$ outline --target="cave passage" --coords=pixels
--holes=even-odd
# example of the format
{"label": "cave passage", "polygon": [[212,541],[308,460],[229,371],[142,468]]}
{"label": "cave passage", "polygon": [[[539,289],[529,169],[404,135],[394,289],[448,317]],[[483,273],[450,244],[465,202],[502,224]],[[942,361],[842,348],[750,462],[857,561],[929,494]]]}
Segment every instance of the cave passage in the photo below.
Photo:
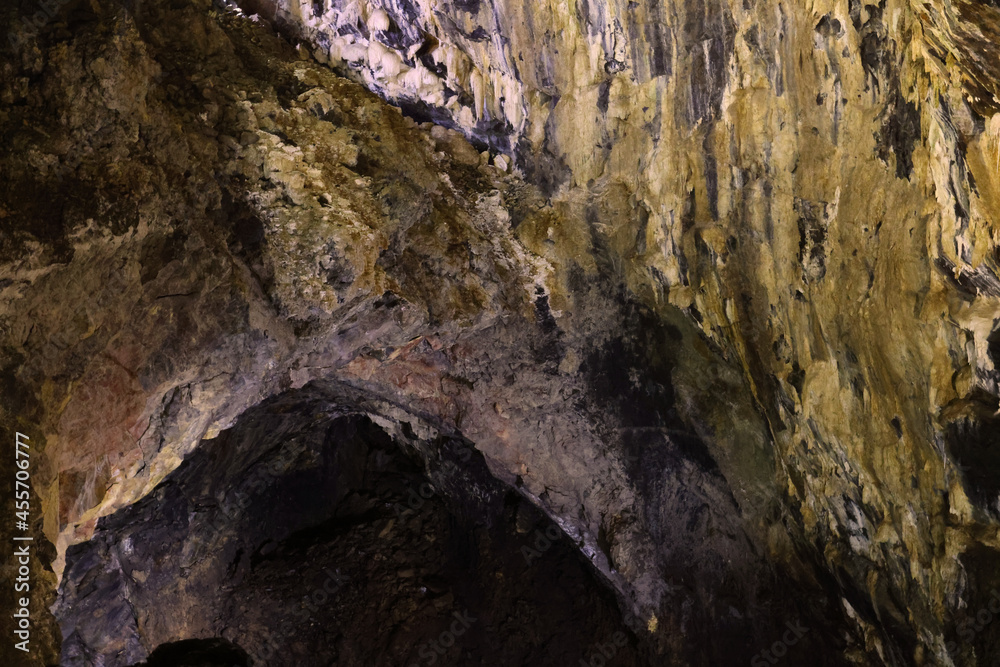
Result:
{"label": "cave passage", "polygon": [[214,638],[212,639],[193,639],[167,643],[156,648],[146,661],[140,663],[135,667],[250,667],[249,657],[242,649],[223,639]]}
{"label": "cave passage", "polygon": [[[247,411],[233,428],[205,442],[147,498],[101,521],[93,540],[71,548],[60,600],[65,665],[90,665],[100,656],[106,665],[429,665],[600,664],[614,656],[616,666],[651,664],[635,634],[623,622],[614,597],[570,539],[517,492],[491,477],[482,456],[458,437],[394,438],[364,415],[330,403],[317,392],[304,389],[287,393]],[[121,631],[109,633],[108,619],[120,619]],[[419,449],[431,453],[425,466]]]}
{"label": "cave passage", "polygon": [[[19,0],[0,9],[0,422],[31,441],[31,459],[0,459],[0,478],[32,473],[18,528],[37,548],[29,562],[0,561],[0,578],[31,577],[31,667],[130,667],[159,665],[708,667],[996,665],[1000,642],[1000,184],[1000,8],[995,0],[791,3],[781,0],[540,3],[480,0]],[[29,621],[2,613],[2,635]]]}

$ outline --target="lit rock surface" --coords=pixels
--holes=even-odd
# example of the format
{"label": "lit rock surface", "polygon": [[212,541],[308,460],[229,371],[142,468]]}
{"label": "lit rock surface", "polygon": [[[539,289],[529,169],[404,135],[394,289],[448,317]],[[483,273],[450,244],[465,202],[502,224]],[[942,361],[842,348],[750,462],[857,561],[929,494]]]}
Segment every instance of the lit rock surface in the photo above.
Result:
{"label": "lit rock surface", "polygon": [[[118,584],[88,589],[86,555],[126,539],[97,521],[150,495],[193,452],[214,447],[246,410],[277,394],[319,387],[343,414],[368,415],[396,440],[463,437],[482,454],[490,473],[554,520],[615,594],[637,649],[656,664],[744,665],[798,620],[812,628],[797,660],[866,665],[985,665],[1000,651],[1000,623],[971,632],[962,622],[988,606],[999,581],[1000,455],[997,219],[1000,203],[999,8],[977,2],[607,2],[246,2],[245,6],[304,42],[295,51],[258,23],[199,4],[83,2],[7,53],[0,97],[3,134],[0,273],[5,418],[36,438],[43,453],[34,478],[52,551],[51,587],[67,572],[56,613],[77,664],[132,664],[165,643],[218,632],[177,618],[112,637],[88,616],[87,594],[116,605]],[[410,116],[440,124],[421,127],[328,66],[398,103]],[[148,582],[170,581],[165,564]],[[176,539],[205,540],[195,528]]]}
{"label": "lit rock surface", "polygon": [[[447,77],[467,99],[485,85],[472,114],[444,105],[456,125],[515,156],[515,165],[574,219],[586,221],[632,292],[660,313],[678,306],[743,370],[770,429],[786,510],[842,585],[855,591],[842,604],[865,634],[865,650],[888,662],[973,664],[995,654],[995,643],[981,634],[948,653],[961,619],[982,609],[998,576],[990,555],[998,545],[997,392],[997,215],[1000,205],[1000,101],[998,95],[1000,10],[991,2],[814,2],[799,6],[775,2],[439,3],[356,3],[370,13],[384,12],[423,41],[428,55],[463,53],[472,65]],[[395,32],[347,31],[340,2],[322,4],[322,17],[292,3],[270,3],[271,15],[369,84],[409,104],[415,96],[439,107],[418,88],[399,89],[377,60],[339,56],[332,35],[393,48]],[[748,470],[714,451],[729,481],[737,486]],[[774,555],[786,553],[787,545],[775,541]],[[472,34],[476,25],[485,26],[485,39]]]}

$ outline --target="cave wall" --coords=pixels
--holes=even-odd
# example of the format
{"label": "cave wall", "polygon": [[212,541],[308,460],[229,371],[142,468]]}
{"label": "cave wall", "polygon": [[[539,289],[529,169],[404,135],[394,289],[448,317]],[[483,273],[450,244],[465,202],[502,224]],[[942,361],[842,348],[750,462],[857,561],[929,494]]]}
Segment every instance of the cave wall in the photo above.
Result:
{"label": "cave wall", "polygon": [[[832,619],[829,651],[858,664],[978,664],[995,641],[989,628],[960,642],[959,623],[988,602],[997,545],[996,382],[996,213],[1000,208],[1000,129],[993,90],[1000,11],[988,3],[722,2],[693,3],[245,3],[302,43],[294,49],[261,24],[199,2],[76,3],[33,33],[8,9],[3,84],[3,240],[0,252],[5,418],[41,442],[36,487],[43,512],[38,527],[54,545],[48,586],[60,581],[70,546],[91,539],[99,520],[147,496],[191,454],[268,396],[331,378],[396,407],[377,410],[387,427],[416,420],[473,442],[495,475],[554,518],[617,594],[624,611],[666,660],[697,665],[700,647],[690,627],[703,627],[706,643],[732,609],[748,618],[731,631],[748,660],[768,632],[799,616]],[[803,607],[757,604],[789,598],[787,586],[816,597]],[[407,117],[326,66],[399,103]]]}
{"label": "cave wall", "polygon": [[[397,432],[395,439],[355,410],[365,403],[344,387],[309,387],[289,391],[248,410],[212,443],[204,443],[151,493],[100,524],[91,540],[72,547],[54,611],[62,624],[62,665],[188,665],[163,654],[190,641],[228,643],[245,665],[424,664],[429,655],[442,664],[573,664],[588,657],[594,639],[622,635],[615,656],[624,663],[639,664],[637,642],[620,618],[612,591],[594,583],[595,572],[571,540],[514,490],[491,476],[481,454],[460,439],[437,436],[429,441]],[[536,556],[523,547],[540,543],[535,532],[552,536]],[[428,643],[451,629],[458,635],[444,646]]]}
{"label": "cave wall", "polygon": [[[335,2],[247,4],[307,41],[320,57],[403,105],[430,107],[472,137],[509,154],[520,173],[541,186],[552,207],[574,212],[556,225],[547,214],[522,222],[539,240],[590,235],[633,293],[654,309],[680,308],[743,368],[775,442],[776,484],[787,496],[789,511],[841,585],[854,592],[842,603],[864,628],[888,627],[890,641],[871,636],[867,649],[887,660],[937,664],[974,660],[975,651],[955,637],[955,625],[983,594],[970,584],[984,564],[963,554],[995,549],[997,500],[991,436],[997,404],[995,353],[990,352],[997,316],[996,214],[1000,207],[1000,122],[996,71],[1000,10],[989,2],[706,2],[689,3]],[[732,466],[730,481],[747,471]],[[775,538],[776,553],[789,548]]]}
{"label": "cave wall", "polygon": [[[33,575],[40,588],[38,665],[113,654],[119,662],[143,658],[163,643],[189,640],[202,626],[117,626],[128,611],[100,616],[124,575],[111,571],[112,592],[63,579],[68,566],[78,580],[106,581],[103,561],[75,548],[134,503],[155,493],[197,448],[219,447],[218,435],[265,398],[330,378],[381,399],[392,408],[371,409],[389,429],[417,423],[475,443],[493,474],[551,517],[616,597],[628,622],[664,660],[710,662],[718,656],[701,648],[721,633],[730,639],[718,649],[744,655],[785,623],[783,615],[759,612],[772,603],[797,616],[824,618],[832,601],[817,584],[818,598],[800,603],[788,595],[783,564],[771,565],[756,520],[779,503],[769,486],[774,467],[766,424],[749,400],[745,379],[674,309],[672,325],[633,298],[608,263],[614,260],[588,238],[560,240],[560,266],[528,247],[537,225],[521,223],[531,214],[571,221],[571,212],[551,208],[539,188],[505,171],[502,161],[479,153],[457,132],[419,124],[283,41],[265,25],[200,3],[75,5],[35,32],[7,14],[13,33],[4,67],[3,249],[4,420],[30,435],[37,455],[33,474],[35,531],[44,541]],[[712,378],[711,392],[727,397],[714,419],[695,422],[673,392],[674,372]],[[713,456],[729,451],[753,471],[731,487]],[[154,600],[142,581],[128,579],[130,600]],[[65,595],[55,618],[47,614],[58,584]],[[158,619],[160,611],[138,609],[139,619]],[[157,581],[184,573],[166,569]]]}

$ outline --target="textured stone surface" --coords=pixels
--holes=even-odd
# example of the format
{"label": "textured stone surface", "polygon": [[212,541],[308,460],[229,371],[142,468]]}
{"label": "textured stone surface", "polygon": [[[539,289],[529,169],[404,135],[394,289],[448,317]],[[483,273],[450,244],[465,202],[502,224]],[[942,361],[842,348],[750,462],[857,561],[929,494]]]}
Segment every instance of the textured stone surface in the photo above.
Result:
{"label": "textured stone surface", "polygon": [[[345,397],[358,406],[357,397],[309,388],[291,392],[248,411],[212,445],[199,447],[157,490],[102,524],[90,541],[72,548],[55,614],[63,620],[63,665],[133,664],[148,656],[144,645],[168,644],[179,638],[224,637],[261,663],[291,665],[424,663],[429,653],[445,664],[574,664],[587,656],[593,641],[629,631],[618,623],[614,596],[593,582],[594,574],[573,543],[512,490],[491,477],[481,456],[459,440],[408,440],[404,451],[367,419],[339,413],[334,405]],[[442,654],[428,645],[458,618],[469,621],[458,626],[458,639]],[[554,542],[525,558],[520,547],[536,544],[535,530],[552,534]],[[623,663],[639,664],[634,637],[615,650]],[[425,472],[420,450],[429,454]],[[109,618],[120,629],[109,634]]]}
{"label": "textured stone surface", "polygon": [[[619,598],[627,621],[656,654],[705,662],[744,655],[785,621],[746,607],[748,600],[769,599],[795,616],[825,618],[829,597],[798,604],[765,558],[759,526],[739,520],[736,498],[754,498],[753,516],[772,506],[766,427],[749,402],[740,374],[711,364],[717,357],[677,311],[669,327],[623,290],[604,251],[571,234],[555,253],[543,223],[568,231],[570,212],[547,206],[538,189],[489,165],[458,134],[416,124],[243,18],[211,16],[204,6],[145,5],[141,16],[114,6],[72,16],[74,35],[59,21],[20,47],[5,94],[11,150],[5,164],[4,326],[10,418],[32,435],[42,456],[33,481],[45,512],[42,529],[55,548],[51,569],[61,577],[68,547],[93,536],[97,520],[150,494],[205,437],[205,444],[263,398],[327,378],[387,401],[385,424],[427,422],[429,428],[474,441],[493,473],[553,517]],[[185,640],[186,627],[130,632],[98,626],[66,640],[64,659],[124,650],[112,660],[140,659],[160,642]],[[671,389],[673,371],[693,374],[710,367],[718,390],[732,398],[713,424],[693,422]],[[70,590],[58,609],[63,627],[77,628],[109,602],[86,586]],[[707,448],[739,440],[728,460],[753,464],[754,475],[733,491]],[[39,85],[17,88],[20,73]]]}
{"label": "textured stone surface", "polygon": [[[996,652],[989,631],[957,636],[958,628],[987,602],[995,571],[985,555],[997,548],[994,437],[997,397],[995,352],[990,352],[997,315],[996,240],[1000,154],[996,67],[1000,11],[990,2],[769,2],[526,4],[499,2],[451,4],[414,3],[432,53],[462,51],[472,63],[469,90],[487,81],[483,115],[451,114],[473,136],[504,126],[491,144],[513,148],[516,166],[577,218],[587,220],[632,291],[654,307],[667,302],[685,310],[710,338],[742,365],[774,440],[778,487],[784,487],[789,515],[845,590],[843,606],[867,635],[865,650],[889,663],[973,664]],[[272,15],[322,50],[347,11],[337,3],[321,3],[322,17],[279,1]],[[397,91],[375,60],[342,56],[339,63],[388,95],[413,96],[418,90]],[[467,27],[486,23],[488,40],[471,39]],[[731,483],[748,472],[745,467],[723,468]],[[367,39],[393,46],[376,31]]]}
{"label": "textured stone surface", "polygon": [[[43,455],[35,475],[56,584],[70,546],[92,537],[97,520],[146,497],[197,447],[206,448],[247,409],[268,397],[319,382],[352,389],[356,409],[392,430],[411,424],[474,444],[494,475],[555,519],[614,592],[637,641],[661,664],[745,664],[795,619],[817,628],[802,653],[835,664],[988,665],[1000,640],[995,622],[973,631],[964,622],[989,605],[998,578],[998,298],[996,216],[1000,208],[1000,118],[996,93],[1000,9],[978,2],[616,2],[249,2],[245,4],[304,42],[296,51],[257,23],[195,3],[79,3],[5,51],[0,102],[3,133],[0,274],[5,419],[37,438]],[[66,588],[59,612],[64,627],[85,626],[86,595]],[[135,630],[131,660],[185,636]],[[399,103],[412,116],[455,128],[421,126],[333,72],[327,64]]]}

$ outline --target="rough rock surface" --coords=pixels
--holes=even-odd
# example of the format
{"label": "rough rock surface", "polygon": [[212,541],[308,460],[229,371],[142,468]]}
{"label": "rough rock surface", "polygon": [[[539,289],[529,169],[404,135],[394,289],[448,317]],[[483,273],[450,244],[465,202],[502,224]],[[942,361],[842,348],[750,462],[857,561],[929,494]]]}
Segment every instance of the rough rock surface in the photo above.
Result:
{"label": "rough rock surface", "polygon": [[[341,414],[369,415],[398,444],[458,439],[478,449],[490,474],[557,523],[616,599],[630,634],[631,660],[683,665],[744,665],[796,622],[812,628],[788,659],[864,665],[985,665],[1000,649],[1000,624],[967,625],[998,587],[999,458],[996,218],[1000,205],[1000,116],[994,116],[1000,9],[975,2],[635,2],[249,2],[245,4],[305,43],[296,50],[260,22],[198,2],[70,2],[38,31],[28,31],[10,8],[1,84],[0,331],[4,419],[37,441],[38,529],[51,543],[36,574],[50,588],[62,582],[57,614],[65,664],[125,665],[150,658],[160,644],[221,637],[222,627],[153,609],[155,595],[181,585],[188,549],[239,541],[189,518],[151,520],[158,499],[200,483],[193,462],[225,456],[226,430],[267,397],[313,391]],[[242,593],[256,604],[278,570],[224,571],[234,560],[218,555],[199,562],[190,597],[216,620],[265,624],[206,589],[250,577]],[[184,557],[151,567],[121,558],[136,520],[184,542]],[[40,625],[38,665],[56,660],[58,632],[51,617]],[[296,548],[283,528],[246,542],[247,555],[272,538],[280,560]],[[328,65],[398,102],[410,118],[333,72]],[[321,524],[342,509],[334,496],[311,519]],[[414,445],[431,478],[435,449]],[[231,633],[223,639],[252,652],[252,637]],[[614,625],[604,611],[585,617],[598,628]],[[198,501],[196,495],[163,502],[171,511]],[[226,474],[250,470],[237,458]]]}
{"label": "rough rock surface", "polygon": [[[460,440],[410,441],[403,450],[367,418],[339,413],[334,404],[362,406],[358,398],[312,388],[289,392],[247,412],[212,445],[199,447],[155,492],[103,522],[89,542],[72,547],[56,613],[63,621],[63,665],[132,664],[148,656],[144,645],[173,645],[179,638],[223,638],[263,665],[405,665],[422,663],[432,654],[444,664],[485,665],[534,664],[576,664],[617,632],[628,633],[619,623],[614,596],[593,581],[594,574],[573,543],[515,492],[490,475],[481,456]],[[637,656],[634,637],[615,645],[615,658],[623,664],[648,664]],[[437,650],[430,645],[458,620],[455,637]],[[538,540],[535,530],[553,537],[551,544]],[[425,475],[420,450],[430,455]],[[542,547],[524,557],[520,547]]]}
{"label": "rough rock surface", "polygon": [[[409,105],[417,97],[473,136],[512,153],[515,165],[549,197],[553,207],[567,207],[600,238],[632,292],[661,313],[665,303],[681,308],[744,371],[773,439],[777,483],[790,519],[844,591],[843,607],[863,631],[868,662],[975,665],[996,654],[996,638],[980,621],[970,633],[965,621],[988,605],[997,580],[997,358],[997,213],[1000,209],[999,10],[995,3],[964,0],[784,3],[763,1],[522,3],[502,2],[246,2],[246,7],[272,17],[364,82]],[[460,64],[437,73],[459,96],[443,106],[410,73],[440,62]],[[411,54],[393,30],[402,26],[424,45]],[[722,466],[728,481],[738,487],[747,469]],[[772,554],[784,553],[788,544],[774,543]]]}

